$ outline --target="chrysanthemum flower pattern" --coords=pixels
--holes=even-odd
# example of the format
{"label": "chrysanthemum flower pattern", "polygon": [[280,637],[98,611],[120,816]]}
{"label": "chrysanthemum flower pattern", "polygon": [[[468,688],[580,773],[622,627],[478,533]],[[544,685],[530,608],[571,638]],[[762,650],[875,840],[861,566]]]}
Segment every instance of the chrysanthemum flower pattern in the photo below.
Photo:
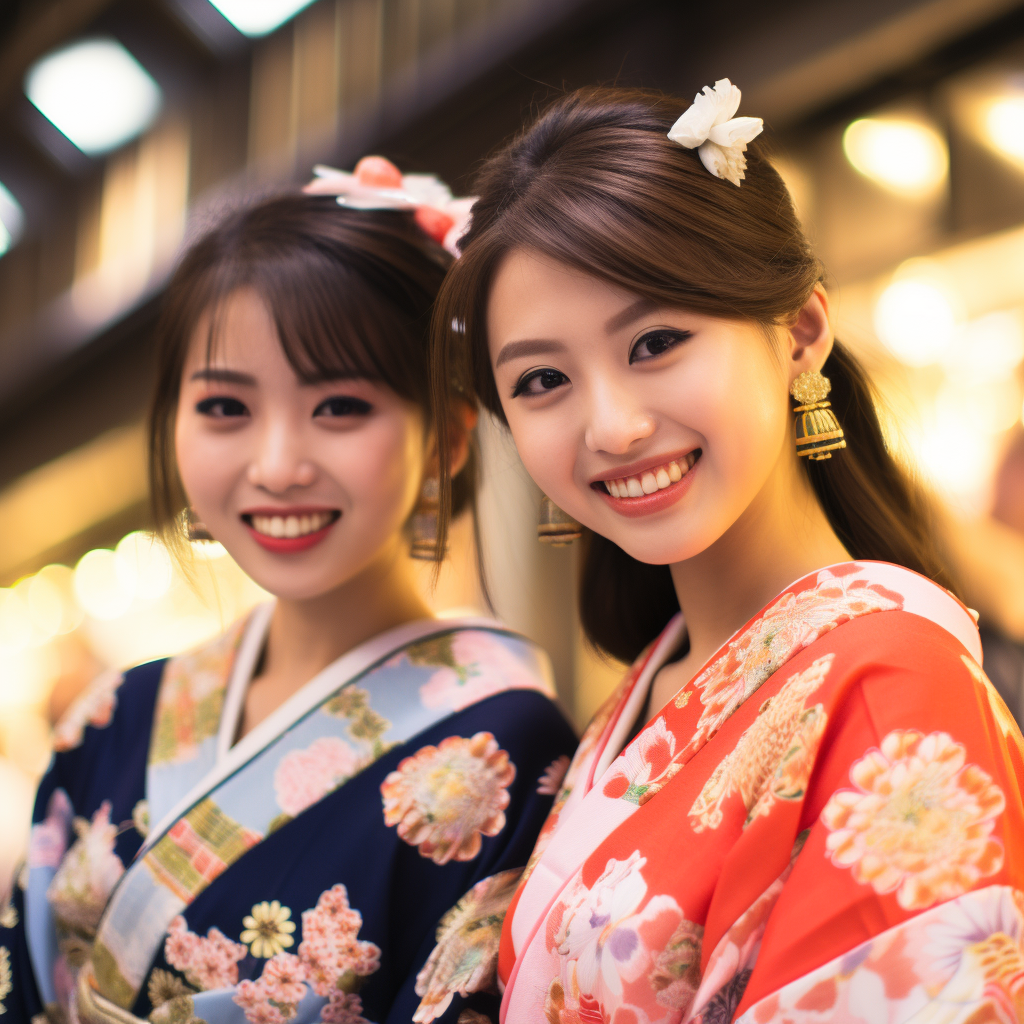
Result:
{"label": "chrysanthemum flower pattern", "polygon": [[278,900],[270,902],[264,901],[252,907],[252,912],[243,919],[244,929],[239,937],[241,941],[249,946],[253,956],[261,958],[271,958],[294,944],[292,934],[297,926],[291,919],[291,909],[283,906]]}
{"label": "chrysanthemum flower pattern", "polygon": [[981,878],[995,874],[1004,862],[1003,844],[992,833],[1006,803],[1002,790],[980,766],[966,763],[966,749],[944,732],[924,734],[913,730],[890,731],[880,745],[854,764],[849,775],[857,789],[842,789],[833,794],[822,813],[822,821],[831,832],[825,845],[834,866],[851,869],[856,880],[880,893],[895,892],[898,903],[906,910],[919,910],[968,892]]}
{"label": "chrysanthemum flower pattern", "polygon": [[472,860],[480,852],[483,836],[496,836],[505,825],[505,809],[509,803],[507,788],[515,778],[516,769],[490,732],[480,732],[470,738],[448,737],[437,746],[428,745],[402,761],[381,785],[385,824],[397,827],[399,837],[439,865],[453,860]]}

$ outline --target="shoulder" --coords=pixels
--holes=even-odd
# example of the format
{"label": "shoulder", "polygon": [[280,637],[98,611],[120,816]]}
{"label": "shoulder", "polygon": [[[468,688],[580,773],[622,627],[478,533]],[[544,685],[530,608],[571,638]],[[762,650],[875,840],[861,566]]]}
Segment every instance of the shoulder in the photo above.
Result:
{"label": "shoulder", "polygon": [[496,695],[516,691],[530,691],[551,700],[556,696],[550,661],[545,651],[526,637],[498,626],[455,625],[445,629],[444,623],[438,623],[438,630],[401,648],[388,662],[394,664],[404,661],[418,668],[431,670],[431,674],[420,689],[421,698],[427,707],[458,712]]}
{"label": "shoulder", "polygon": [[159,659],[124,671],[113,669],[100,674],[77,696],[54,728],[53,746],[57,754],[67,753],[80,747],[119,722],[126,722],[137,730],[140,721],[150,722],[158,690],[168,659]]}

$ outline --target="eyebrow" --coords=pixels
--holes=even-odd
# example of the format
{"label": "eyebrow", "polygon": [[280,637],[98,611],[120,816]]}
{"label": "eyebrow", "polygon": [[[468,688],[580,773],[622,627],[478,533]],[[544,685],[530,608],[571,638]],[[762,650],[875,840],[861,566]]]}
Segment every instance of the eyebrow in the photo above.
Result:
{"label": "eyebrow", "polygon": [[496,358],[495,369],[513,359],[566,351],[566,346],[562,343],[554,340],[535,339],[510,342],[503,347]]}
{"label": "eyebrow", "polygon": [[192,374],[191,381],[202,380],[210,382],[233,384],[245,386],[256,386],[257,380],[251,375],[231,370],[208,367],[199,370]]}
{"label": "eyebrow", "polygon": [[612,334],[624,328],[643,316],[659,308],[659,304],[650,297],[641,297],[624,309],[607,320],[604,327],[606,334]]}

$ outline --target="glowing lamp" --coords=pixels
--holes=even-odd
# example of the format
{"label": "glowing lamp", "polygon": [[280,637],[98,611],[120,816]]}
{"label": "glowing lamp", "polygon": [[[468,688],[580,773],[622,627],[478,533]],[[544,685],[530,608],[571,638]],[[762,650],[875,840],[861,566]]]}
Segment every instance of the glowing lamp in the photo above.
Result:
{"label": "glowing lamp", "polygon": [[119,618],[127,612],[132,602],[133,592],[125,587],[122,578],[123,570],[119,572],[119,560],[113,551],[106,549],[93,549],[81,557],[74,571],[74,592],[83,609],[95,619],[110,620]]}
{"label": "glowing lamp", "polygon": [[211,4],[236,28],[245,35],[252,37],[259,37],[270,33],[310,4],[313,0],[210,0]]}
{"label": "glowing lamp", "polygon": [[944,139],[932,128],[920,122],[906,120],[865,118],[852,122],[843,133],[843,148],[847,159],[858,172],[891,191],[904,196],[924,196],[935,191],[944,180],[948,169],[948,151]]}
{"label": "glowing lamp", "polygon": [[151,124],[160,108],[162,95],[157,83],[121,44],[110,38],[97,38],[76,43],[43,57],[30,68],[24,83],[25,93],[42,114],[73,143],[87,154],[96,155],[109,151],[137,136]]}

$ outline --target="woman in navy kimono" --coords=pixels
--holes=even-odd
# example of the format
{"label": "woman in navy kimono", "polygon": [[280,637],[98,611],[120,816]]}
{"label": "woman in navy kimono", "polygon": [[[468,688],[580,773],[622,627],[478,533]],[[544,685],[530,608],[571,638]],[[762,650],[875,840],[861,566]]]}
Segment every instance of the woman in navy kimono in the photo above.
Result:
{"label": "woman in navy kimono", "polygon": [[[422,210],[391,164],[375,159],[327,184],[328,195],[283,195],[229,216],[186,253],[168,289],[161,320],[158,381],[151,422],[154,505],[170,543],[180,536],[183,507],[275,598],[200,650],[101,677],[71,708],[56,730],[54,759],[39,790],[27,863],[0,915],[0,1005],[8,1020],[239,1024],[409,1022],[427,988],[448,992],[442,1020],[470,1022],[497,1006],[479,969],[501,930],[500,911],[481,929],[489,904],[503,908],[526,862],[575,741],[554,702],[548,660],[530,641],[489,620],[435,619],[418,595],[408,559],[409,539],[429,549],[440,442],[463,469],[460,506],[472,500],[468,408],[463,429],[439,441],[429,420],[426,343],[428,313],[451,257],[437,241],[453,226],[436,194]],[[458,933],[470,921],[457,962],[427,961],[438,935]]]}

